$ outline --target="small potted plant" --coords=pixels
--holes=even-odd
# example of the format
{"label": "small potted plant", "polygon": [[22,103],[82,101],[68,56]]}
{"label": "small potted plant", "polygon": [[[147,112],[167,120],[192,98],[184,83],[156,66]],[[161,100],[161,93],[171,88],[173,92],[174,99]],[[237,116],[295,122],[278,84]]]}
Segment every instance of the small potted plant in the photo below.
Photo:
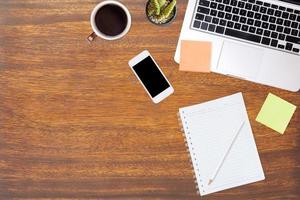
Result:
{"label": "small potted plant", "polygon": [[147,2],[146,9],[146,13],[147,17],[149,20],[151,22],[158,25],[163,25],[171,23],[174,19],[175,19],[177,10],[176,7],[176,0],[150,0]]}

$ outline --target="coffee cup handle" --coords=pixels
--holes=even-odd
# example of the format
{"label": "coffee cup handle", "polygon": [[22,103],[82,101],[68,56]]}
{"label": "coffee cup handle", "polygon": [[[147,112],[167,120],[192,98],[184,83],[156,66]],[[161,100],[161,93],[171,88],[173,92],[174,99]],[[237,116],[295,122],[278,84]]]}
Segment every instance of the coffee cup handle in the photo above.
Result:
{"label": "coffee cup handle", "polygon": [[92,33],[87,37],[87,41],[90,43],[98,36],[94,33],[96,32],[94,32]]}

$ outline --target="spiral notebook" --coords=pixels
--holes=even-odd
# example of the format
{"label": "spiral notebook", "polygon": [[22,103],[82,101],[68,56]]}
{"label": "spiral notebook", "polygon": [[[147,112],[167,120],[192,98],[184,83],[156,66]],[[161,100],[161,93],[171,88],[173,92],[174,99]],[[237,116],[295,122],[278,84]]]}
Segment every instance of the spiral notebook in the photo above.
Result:
{"label": "spiral notebook", "polygon": [[[194,169],[196,187],[201,196],[231,188],[259,181],[265,179],[263,170],[258,153],[248,117],[242,94],[238,93],[233,95],[204,103],[179,109],[179,115],[188,149],[191,157],[191,161]],[[227,156],[219,170],[213,183],[209,184],[209,180],[218,166],[225,152],[228,150],[230,145],[230,149]],[[240,126],[239,133],[235,140],[231,145],[232,138],[236,136],[236,131]],[[241,122],[243,125],[241,128]]]}

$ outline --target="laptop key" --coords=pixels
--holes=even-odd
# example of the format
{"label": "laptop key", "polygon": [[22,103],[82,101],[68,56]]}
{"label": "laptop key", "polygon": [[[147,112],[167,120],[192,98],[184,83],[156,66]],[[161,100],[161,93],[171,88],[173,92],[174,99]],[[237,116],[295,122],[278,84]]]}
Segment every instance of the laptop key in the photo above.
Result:
{"label": "laptop key", "polygon": [[244,2],[240,1],[238,3],[238,7],[240,8],[244,8],[245,4]]}
{"label": "laptop key", "polygon": [[260,10],[258,9],[261,8],[257,5],[253,5],[252,10],[256,12]]}
{"label": "laptop key", "polygon": [[251,33],[255,33],[256,29],[256,28],[251,26],[249,29],[250,34]]}
{"label": "laptop key", "polygon": [[287,19],[289,15],[287,12],[283,12],[282,14],[282,18]]}
{"label": "laptop key", "polygon": [[273,10],[275,9],[269,8],[268,7],[267,14],[269,15],[273,15],[275,11]]}
{"label": "laptop key", "polygon": [[232,20],[236,22],[240,21],[239,20],[239,16],[235,15],[234,14]]}
{"label": "laptop key", "polygon": [[224,27],[218,26],[216,28],[216,33],[218,33],[223,34],[225,29]]}
{"label": "laptop key", "polygon": [[271,40],[268,38],[264,37],[263,36],[262,41],[261,43],[267,45],[269,45]]}
{"label": "laptop key", "polygon": [[285,7],[281,6],[280,5],[279,10],[285,11],[287,9]]}
{"label": "laptop key", "polygon": [[291,51],[293,47],[293,44],[291,43],[287,43],[285,49]]}
{"label": "laptop key", "polygon": [[269,18],[269,16],[267,15],[262,15],[262,20],[267,22]]}
{"label": "laptop key", "polygon": [[219,23],[219,19],[214,17],[212,21],[213,24],[218,24]]}
{"label": "laptop key", "polygon": [[223,4],[218,4],[217,9],[221,11],[223,11],[225,7]]}
{"label": "laptop key", "polygon": [[295,37],[288,35],[286,37],[286,41],[289,42],[293,43],[300,44],[300,37]]}
{"label": "laptop key", "polygon": [[257,28],[256,32],[258,35],[262,35],[263,33],[263,29]]}
{"label": "laptop key", "polygon": [[[293,28],[297,28],[298,27],[298,23],[296,22],[292,22],[291,27]],[[299,27],[299,29],[300,29],[300,28]]]}
{"label": "laptop key", "polygon": [[296,36],[298,35],[298,30],[294,29],[292,29],[291,35]]}
{"label": "laptop key", "polygon": [[196,15],[196,19],[199,20],[203,20],[205,16],[202,14],[197,13]]}
{"label": "laptop key", "polygon": [[217,10],[212,9],[210,12],[210,15],[213,16],[217,16]]}
{"label": "laptop key", "polygon": [[224,18],[225,13],[220,11],[218,13],[218,17],[220,18]]}
{"label": "laptop key", "polygon": [[244,25],[242,25],[242,30],[246,32],[248,31],[249,27],[250,26]]}
{"label": "laptop key", "polygon": [[210,24],[209,23],[208,30],[209,31],[213,32],[215,29],[216,25]]}
{"label": "laptop key", "polygon": [[255,13],[255,14],[254,18],[258,20],[260,20],[262,15],[259,13]]}
{"label": "laptop key", "polygon": [[239,30],[241,28],[241,24],[237,23],[235,23],[234,28],[235,29]]}
{"label": "laptop key", "polygon": [[272,24],[270,24],[269,27],[270,30],[275,30],[276,29],[276,25]]}
{"label": "laptop key", "polygon": [[247,24],[252,25],[254,24],[254,20],[253,19],[249,19],[248,17]]}
{"label": "laptop key", "polygon": [[260,10],[261,13],[266,13],[267,9],[266,7],[261,7]]}
{"label": "laptop key", "polygon": [[232,14],[228,13],[225,14],[225,19],[230,20],[231,20],[232,16]]}
{"label": "laptop key", "polygon": [[290,14],[290,15],[289,19],[294,21],[296,19],[296,15],[294,14]]}
{"label": "laptop key", "polygon": [[276,47],[277,47],[278,44],[278,40],[272,39],[271,42],[271,46]]}
{"label": "laptop key", "polygon": [[201,25],[200,29],[201,28],[203,30],[207,30],[208,27],[208,23],[204,22],[202,22]]}
{"label": "laptop key", "polygon": [[209,6],[209,1],[205,0],[200,0],[199,2],[199,6],[200,5],[207,7]]}
{"label": "laptop key", "polygon": [[247,33],[240,31],[232,29],[226,28],[225,33],[225,35],[234,37],[250,41],[254,42],[259,43],[261,39],[261,37],[254,34],[248,33]]}
{"label": "laptop key", "polygon": [[284,23],[285,26],[289,27],[291,25],[291,21],[287,20],[285,20]]}
{"label": "laptop key", "polygon": [[270,17],[269,20],[269,22],[274,23],[276,22],[276,18],[274,17]]}
{"label": "laptop key", "polygon": [[245,17],[241,17],[239,21],[241,22],[239,23],[246,23],[246,19],[247,20]]}
{"label": "laptop key", "polygon": [[227,23],[227,27],[232,28],[234,25],[235,24],[231,21],[228,21]]}
{"label": "laptop key", "polygon": [[213,2],[210,3],[210,8],[216,9],[217,7],[217,3]]}
{"label": "laptop key", "polygon": [[279,34],[279,35],[278,39],[283,40],[285,40],[285,35],[283,34]]}
{"label": "laptop key", "polygon": [[219,24],[222,26],[226,26],[226,22],[228,21],[221,19]]}
{"label": "laptop key", "polygon": [[247,11],[243,9],[241,9],[239,14],[243,16],[246,16]]}
{"label": "laptop key", "polygon": [[212,21],[212,17],[210,16],[206,16],[204,20],[207,22],[211,22]]}
{"label": "laptop key", "polygon": [[267,29],[269,25],[268,23],[264,22],[262,24],[262,28]]}
{"label": "laptop key", "polygon": [[248,3],[246,3],[245,7],[247,10],[251,10],[252,6],[252,4]]}
{"label": "laptop key", "polygon": [[276,18],[272,16],[269,18],[269,22],[271,23],[275,23],[276,22]]}
{"label": "laptop key", "polygon": [[239,9],[237,8],[233,8],[232,13],[237,14],[239,13]]}
{"label": "laptop key", "polygon": [[225,9],[226,12],[231,12],[232,11],[232,7],[230,6],[226,6]]}
{"label": "laptop key", "polygon": [[276,24],[281,25],[283,24],[283,19],[279,18],[277,18]]}
{"label": "laptop key", "polygon": [[275,11],[275,16],[277,17],[281,17],[282,12],[278,10]]}
{"label": "laptop key", "polygon": [[198,10],[196,10],[200,13],[207,14],[209,14],[210,9],[208,8],[202,7],[198,7]]}
{"label": "laptop key", "polygon": [[257,20],[255,20],[254,26],[259,27],[261,26],[261,21]]}
{"label": "laptop key", "polygon": [[271,37],[275,39],[277,39],[278,35],[278,33],[274,32],[272,32]]}
{"label": "laptop key", "polygon": [[284,27],[284,33],[289,34],[290,34],[291,30],[291,29],[286,27],[285,29]]}
{"label": "laptop key", "polygon": [[263,35],[267,37],[269,37],[271,33],[269,30],[264,30],[264,34]]}
{"label": "laptop key", "polygon": [[282,26],[277,26],[276,29],[276,31],[281,33],[282,32],[283,32],[284,27]]}
{"label": "laptop key", "polygon": [[225,4],[229,4],[230,2],[230,0],[223,0],[224,5]]}
{"label": "laptop key", "polygon": [[256,4],[261,5],[263,5],[263,2],[258,0],[257,2],[256,0]]}
{"label": "laptop key", "polygon": [[293,48],[293,52],[299,53],[299,49],[295,48]]}
{"label": "laptop key", "polygon": [[230,5],[235,6],[237,5],[237,0],[231,0]]}
{"label": "laptop key", "polygon": [[195,28],[200,28],[200,26],[201,22],[199,21],[194,21],[193,26]]}
{"label": "laptop key", "polygon": [[252,18],[253,18],[254,14],[254,12],[250,11],[247,12],[247,17]]}

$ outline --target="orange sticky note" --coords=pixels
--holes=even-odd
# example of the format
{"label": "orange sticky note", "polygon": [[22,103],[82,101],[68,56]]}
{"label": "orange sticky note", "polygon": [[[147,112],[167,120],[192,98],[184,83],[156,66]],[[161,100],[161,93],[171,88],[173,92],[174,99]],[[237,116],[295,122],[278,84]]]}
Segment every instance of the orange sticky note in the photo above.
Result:
{"label": "orange sticky note", "polygon": [[182,40],[181,43],[180,65],[179,68],[180,71],[203,72],[210,72],[211,60],[211,51],[212,47],[211,42],[199,41],[194,41]]}

